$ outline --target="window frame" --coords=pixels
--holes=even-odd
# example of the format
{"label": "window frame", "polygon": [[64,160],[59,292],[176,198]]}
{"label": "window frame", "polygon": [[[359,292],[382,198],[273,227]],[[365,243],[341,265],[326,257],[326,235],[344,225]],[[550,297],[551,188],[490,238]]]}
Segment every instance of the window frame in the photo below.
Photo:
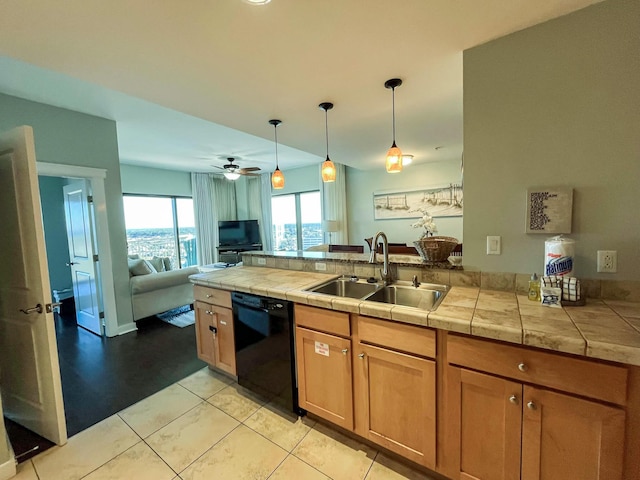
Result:
{"label": "window frame", "polygon": [[[177,268],[182,269],[180,244],[178,218],[177,199],[189,199],[193,201],[193,197],[185,195],[166,195],[152,194],[130,193],[123,193],[123,197],[134,197],[157,198],[170,199],[171,201],[173,228],[173,236],[177,254]],[[127,230],[125,220],[125,236]],[[123,202],[123,215],[124,213],[124,200]],[[198,248],[196,244],[196,250]]]}
{"label": "window frame", "polygon": [[[302,230],[302,222],[301,215],[302,217],[300,196],[305,194],[312,193],[318,193],[320,196],[320,201],[322,201],[322,197],[320,189],[315,190],[307,190],[303,191],[274,194],[271,195],[272,200],[275,197],[294,196],[296,224],[296,244],[297,250],[302,250],[303,245]],[[273,238],[273,234],[274,230],[272,228],[272,240],[275,250],[275,238]],[[321,204],[321,220],[323,210]]]}

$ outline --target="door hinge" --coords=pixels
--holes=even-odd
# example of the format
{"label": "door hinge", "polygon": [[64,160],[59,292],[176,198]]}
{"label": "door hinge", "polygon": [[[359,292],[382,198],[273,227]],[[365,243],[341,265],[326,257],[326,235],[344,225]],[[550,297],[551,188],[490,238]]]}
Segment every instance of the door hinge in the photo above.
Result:
{"label": "door hinge", "polygon": [[105,315],[103,311],[100,311],[99,313],[99,317],[100,319],[104,319],[105,317]]}
{"label": "door hinge", "polygon": [[98,262],[99,261],[99,257],[98,254],[94,254],[93,256],[93,260],[94,262]]}
{"label": "door hinge", "polygon": [[93,203],[93,197],[92,195],[88,195],[87,198],[87,202],[89,203]]}

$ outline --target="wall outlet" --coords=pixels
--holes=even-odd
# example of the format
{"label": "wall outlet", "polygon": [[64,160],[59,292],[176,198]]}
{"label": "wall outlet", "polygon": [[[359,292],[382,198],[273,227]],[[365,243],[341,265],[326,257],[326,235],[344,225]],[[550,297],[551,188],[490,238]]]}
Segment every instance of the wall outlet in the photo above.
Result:
{"label": "wall outlet", "polygon": [[487,255],[501,255],[501,236],[487,236]]}
{"label": "wall outlet", "polygon": [[617,273],[617,251],[599,250],[597,253],[597,272],[608,273]]}
{"label": "wall outlet", "polygon": [[326,263],[318,262],[316,262],[315,265],[315,270],[320,271],[326,271],[327,269]]}

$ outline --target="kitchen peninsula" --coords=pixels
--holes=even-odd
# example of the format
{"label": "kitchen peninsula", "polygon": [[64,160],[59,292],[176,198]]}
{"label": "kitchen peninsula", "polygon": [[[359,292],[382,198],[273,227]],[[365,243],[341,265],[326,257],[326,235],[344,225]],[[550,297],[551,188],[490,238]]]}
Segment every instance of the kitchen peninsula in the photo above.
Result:
{"label": "kitchen peninsula", "polygon": [[[433,311],[316,293],[306,290],[341,275],[375,276],[378,266],[368,264],[368,256],[355,254],[257,252],[243,255],[244,266],[190,277],[197,286],[215,291],[238,291],[294,302],[300,407],[412,461],[451,478],[512,478],[522,470],[522,478],[540,478],[540,469],[554,469],[563,474],[559,478],[640,479],[640,466],[637,451],[640,435],[640,303],[593,298],[583,307],[552,309],[531,302],[516,289],[509,292],[472,285],[476,274],[454,269],[424,269],[420,262],[391,258],[395,278],[408,279],[417,271],[427,280],[439,279],[451,286],[442,303]],[[335,378],[330,387],[316,383],[328,374]]]}

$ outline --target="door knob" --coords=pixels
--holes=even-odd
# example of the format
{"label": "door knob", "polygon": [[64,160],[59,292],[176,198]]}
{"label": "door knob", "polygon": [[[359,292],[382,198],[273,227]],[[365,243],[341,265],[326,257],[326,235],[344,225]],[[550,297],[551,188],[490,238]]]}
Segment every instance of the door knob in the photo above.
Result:
{"label": "door knob", "polygon": [[70,263],[66,263],[66,266],[70,267],[70,266],[78,264],[78,262],[68,262]]}
{"label": "door knob", "polygon": [[518,404],[518,399],[516,395],[511,395],[509,398],[509,402],[513,404]]}
{"label": "door knob", "polygon": [[41,304],[39,303],[34,307],[33,307],[25,309],[20,309],[20,313],[21,312],[24,314],[38,313],[42,313],[43,312],[43,308]]}
{"label": "door knob", "polygon": [[536,410],[537,408],[536,404],[532,401],[531,401],[527,403],[527,407],[531,410]]}
{"label": "door knob", "polygon": [[347,355],[348,351],[348,349],[346,348],[344,349],[342,349],[342,351],[343,355]]}
{"label": "door knob", "polygon": [[519,363],[518,365],[518,369],[522,372],[526,372],[528,370],[528,366],[524,363]]}
{"label": "door knob", "polygon": [[360,353],[359,355],[358,353],[358,357],[361,359],[364,359],[365,355],[364,353]]}

